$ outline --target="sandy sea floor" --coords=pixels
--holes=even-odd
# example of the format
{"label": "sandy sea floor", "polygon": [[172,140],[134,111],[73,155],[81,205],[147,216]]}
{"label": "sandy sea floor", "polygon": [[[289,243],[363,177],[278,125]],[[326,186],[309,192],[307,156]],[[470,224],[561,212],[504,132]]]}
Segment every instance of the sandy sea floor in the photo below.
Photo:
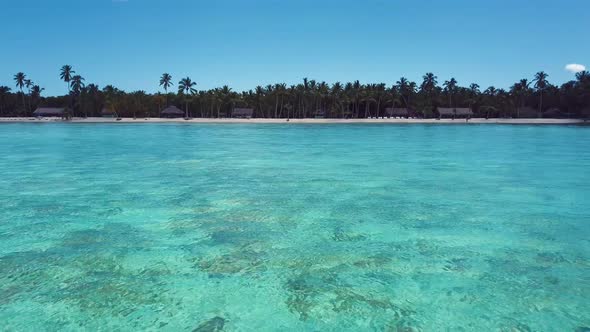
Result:
{"label": "sandy sea floor", "polygon": [[0,331],[415,331],[496,331],[500,332],[559,331],[583,332],[590,330],[590,128],[585,126],[485,125],[387,125],[191,124],[95,124],[91,125],[7,123],[0,125]]}

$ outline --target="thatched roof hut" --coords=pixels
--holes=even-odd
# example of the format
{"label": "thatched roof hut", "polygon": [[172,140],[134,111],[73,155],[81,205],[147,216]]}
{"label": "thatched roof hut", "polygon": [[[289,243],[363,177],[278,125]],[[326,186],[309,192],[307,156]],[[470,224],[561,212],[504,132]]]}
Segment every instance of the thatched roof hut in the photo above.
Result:
{"label": "thatched roof hut", "polygon": [[455,113],[453,108],[447,108],[437,107],[436,112],[437,113],[439,118],[446,117],[454,117]]}
{"label": "thatched roof hut", "polygon": [[254,110],[251,108],[234,108],[231,114],[232,117],[235,118],[252,118]]}
{"label": "thatched roof hut", "polygon": [[38,107],[32,114],[36,117],[64,117],[66,113],[66,109],[64,108],[58,108],[42,107]]}
{"label": "thatched roof hut", "polygon": [[546,118],[560,118],[564,116],[564,115],[560,109],[556,107],[552,107],[554,108],[550,108],[543,113],[543,117]]}
{"label": "thatched roof hut", "polygon": [[101,111],[101,116],[104,117],[109,118],[116,117],[116,112],[114,110],[104,107]]}
{"label": "thatched roof hut", "polygon": [[160,112],[160,117],[165,118],[180,118],[184,117],[185,114],[186,113],[175,106],[169,106]]}
{"label": "thatched roof hut", "polygon": [[484,116],[485,116],[486,119],[490,117],[498,117],[500,112],[496,107],[488,105],[484,105],[484,106],[479,107],[478,112],[480,114]]}
{"label": "thatched roof hut", "polygon": [[314,114],[314,118],[318,119],[325,118],[325,111],[320,109],[318,109]]}
{"label": "thatched roof hut", "polygon": [[386,116],[393,117],[409,117],[410,115],[410,110],[407,108],[385,108],[385,112]]}
{"label": "thatched roof hut", "polygon": [[472,117],[474,113],[471,108],[455,108],[455,115],[458,117]]}
{"label": "thatched roof hut", "polygon": [[438,115],[439,119],[444,117],[449,118],[462,117],[470,117],[474,114],[471,108],[449,108],[437,107],[436,111]]}
{"label": "thatched roof hut", "polygon": [[531,107],[526,106],[524,107],[519,107],[517,110],[517,116],[520,118],[537,118],[539,117],[539,113],[538,110]]}

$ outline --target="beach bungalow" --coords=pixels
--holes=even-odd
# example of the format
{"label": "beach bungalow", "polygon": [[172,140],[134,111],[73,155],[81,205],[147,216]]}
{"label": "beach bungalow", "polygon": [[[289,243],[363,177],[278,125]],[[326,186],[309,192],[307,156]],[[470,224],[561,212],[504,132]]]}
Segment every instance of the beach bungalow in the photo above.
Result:
{"label": "beach bungalow", "polygon": [[472,109],[470,108],[455,108],[455,115],[456,117],[465,118],[469,118],[473,117],[474,113]]}
{"label": "beach bungalow", "polygon": [[539,113],[538,110],[531,107],[526,106],[524,107],[519,107],[517,110],[517,117],[520,118],[537,118],[539,117]]}
{"label": "beach bungalow", "polygon": [[167,107],[161,111],[160,116],[162,118],[183,118],[185,114],[186,113],[175,106],[169,106]]}
{"label": "beach bungalow", "polygon": [[66,109],[64,108],[39,107],[33,112],[33,116],[38,117],[61,117],[63,118],[66,114]]}
{"label": "beach bungalow", "polygon": [[234,108],[231,114],[231,117],[234,118],[244,118],[248,119],[252,118],[254,110],[251,108]]}
{"label": "beach bungalow", "polygon": [[388,117],[395,117],[408,118],[410,115],[410,110],[407,108],[385,108],[385,115]]}
{"label": "beach bungalow", "polygon": [[562,118],[566,115],[558,108],[555,107],[551,108],[550,108],[543,113],[543,117],[546,118]]}
{"label": "beach bungalow", "polygon": [[479,107],[478,114],[482,115],[486,118],[484,119],[488,119],[491,117],[499,117],[499,111],[496,107],[487,105],[486,105]]}
{"label": "beach bungalow", "polygon": [[447,108],[437,107],[436,110],[436,112],[438,119],[445,118],[453,118],[453,120],[455,116],[454,109],[452,108]]}
{"label": "beach bungalow", "polygon": [[471,108],[447,108],[437,107],[436,112],[438,116],[439,119],[444,118],[450,118],[454,119],[458,117],[461,118],[471,118],[474,114]]}
{"label": "beach bungalow", "polygon": [[322,119],[325,118],[325,111],[321,110],[316,110],[316,112],[314,114],[314,118],[318,119]]}
{"label": "beach bungalow", "polygon": [[117,117],[116,113],[114,110],[104,107],[101,111],[101,117],[106,118],[112,118]]}

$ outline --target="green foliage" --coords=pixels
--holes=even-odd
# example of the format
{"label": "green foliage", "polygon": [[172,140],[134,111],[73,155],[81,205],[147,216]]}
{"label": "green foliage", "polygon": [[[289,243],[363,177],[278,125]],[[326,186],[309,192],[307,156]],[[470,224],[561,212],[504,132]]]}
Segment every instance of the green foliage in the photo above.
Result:
{"label": "green foliage", "polygon": [[248,91],[236,92],[228,86],[206,90],[197,90],[197,84],[188,77],[181,79],[178,83],[178,93],[168,91],[174,85],[171,74],[163,73],[158,82],[164,93],[149,94],[143,91],[125,92],[109,84],[101,89],[95,84],[85,84],[82,76],[76,74],[71,65],[63,65],[59,77],[67,84],[68,92],[65,96],[42,97],[43,88],[29,80],[21,71],[13,77],[17,90],[13,92],[7,87],[0,87],[0,116],[28,116],[37,106],[56,107],[69,107],[75,116],[101,116],[101,109],[106,108],[115,112],[122,117],[157,117],[162,109],[169,105],[184,106],[187,117],[228,117],[234,107],[248,107],[254,109],[254,118],[310,118],[320,114],[329,118],[357,118],[386,116],[385,107],[409,107],[415,116],[435,117],[435,107],[472,107],[477,117],[518,116],[517,108],[526,106],[535,108],[542,112],[552,108],[560,108],[559,116],[584,117],[590,108],[590,74],[586,71],[578,73],[575,79],[558,87],[549,83],[547,74],[539,71],[532,80],[521,79],[507,90],[490,87],[484,89],[474,83],[464,88],[453,77],[439,85],[438,77],[432,73],[426,73],[419,84],[402,77],[391,87],[383,83],[373,84],[362,84],[358,81],[345,83],[337,82],[333,84],[306,78],[301,83],[290,85],[282,83],[257,87]]}

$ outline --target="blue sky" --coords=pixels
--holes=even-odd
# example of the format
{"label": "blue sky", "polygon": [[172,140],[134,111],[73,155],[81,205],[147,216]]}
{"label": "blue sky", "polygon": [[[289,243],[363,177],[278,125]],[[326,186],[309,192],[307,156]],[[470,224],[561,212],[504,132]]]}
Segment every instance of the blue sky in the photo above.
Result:
{"label": "blue sky", "polygon": [[439,1],[357,0],[274,0],[181,1],[169,0],[42,0],[24,1],[8,0],[3,2],[0,23],[3,32],[0,68],[0,85],[14,86],[12,76],[21,70],[36,83],[45,88],[45,95],[63,94],[67,88],[57,75],[62,64],[69,64],[90,83],[111,84],[128,91],[136,90],[157,91],[159,77],[164,72],[171,73],[176,83],[181,77],[189,76],[198,83],[198,89],[208,89],[226,84],[239,91],[277,82],[296,83],[306,77],[329,82],[359,80],[364,83],[394,83],[401,75],[418,82],[425,72],[432,71],[443,81],[454,76],[462,86],[475,82],[485,88],[490,85],[505,88],[521,78],[531,78],[536,71],[546,70],[552,83],[562,83],[574,77],[563,68],[568,63],[590,64],[590,0],[449,0]]}

